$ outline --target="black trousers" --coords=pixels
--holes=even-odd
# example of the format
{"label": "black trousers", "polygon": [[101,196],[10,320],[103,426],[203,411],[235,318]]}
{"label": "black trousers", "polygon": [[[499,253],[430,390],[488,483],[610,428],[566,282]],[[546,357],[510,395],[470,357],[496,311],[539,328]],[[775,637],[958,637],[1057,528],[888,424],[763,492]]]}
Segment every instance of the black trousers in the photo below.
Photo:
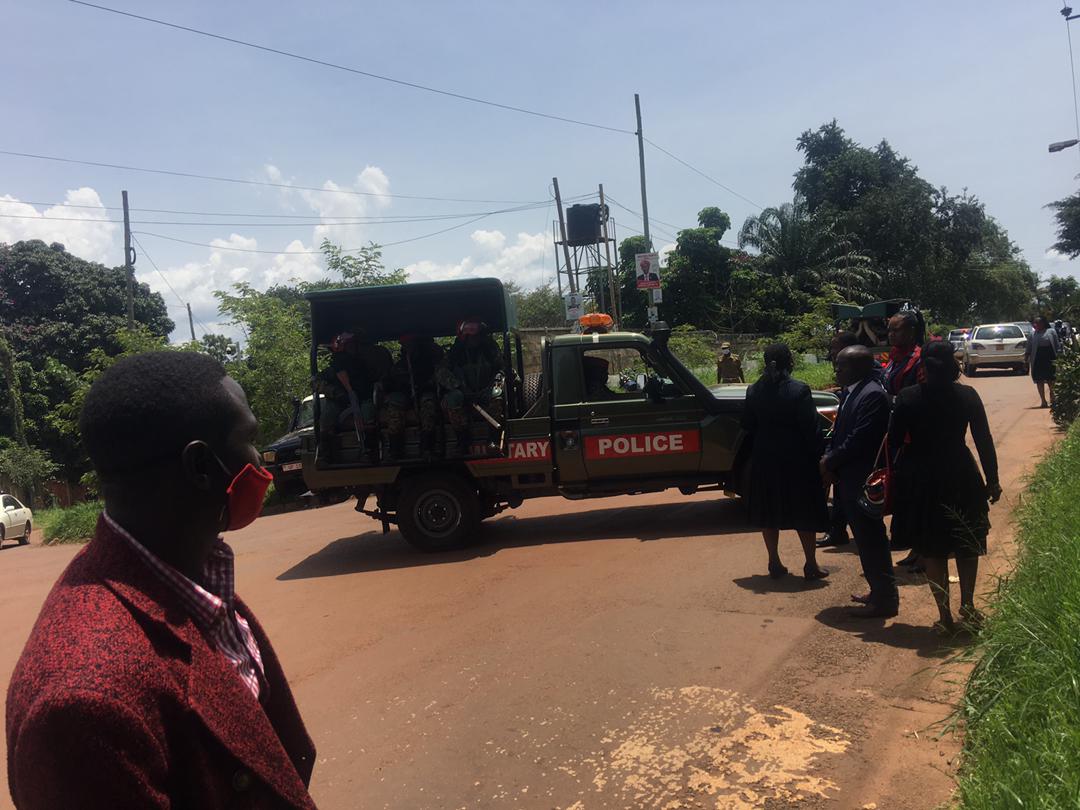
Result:
{"label": "black trousers", "polygon": [[835,492],[854,537],[864,574],[870,588],[870,603],[876,607],[896,607],[900,601],[888,539],[883,519],[870,517],[858,505],[858,499],[861,494],[861,482],[855,484],[855,480],[837,483]]}
{"label": "black trousers", "polygon": [[833,486],[833,496],[828,536],[836,540],[844,540],[848,539],[848,533],[847,529],[848,523],[838,492],[838,486]]}

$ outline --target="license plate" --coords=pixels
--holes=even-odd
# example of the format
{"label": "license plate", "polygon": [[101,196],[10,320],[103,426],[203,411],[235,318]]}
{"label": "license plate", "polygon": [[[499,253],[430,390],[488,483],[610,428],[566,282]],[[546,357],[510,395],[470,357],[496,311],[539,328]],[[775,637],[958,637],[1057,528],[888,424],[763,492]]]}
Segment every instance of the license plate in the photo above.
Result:
{"label": "license plate", "polygon": [[1004,347],[1003,343],[1002,345],[997,345],[996,348],[997,351],[1003,351],[1005,347]]}
{"label": "license plate", "polygon": [[282,472],[288,472],[300,470],[302,469],[302,462],[296,462],[292,463],[284,464],[280,467]]}

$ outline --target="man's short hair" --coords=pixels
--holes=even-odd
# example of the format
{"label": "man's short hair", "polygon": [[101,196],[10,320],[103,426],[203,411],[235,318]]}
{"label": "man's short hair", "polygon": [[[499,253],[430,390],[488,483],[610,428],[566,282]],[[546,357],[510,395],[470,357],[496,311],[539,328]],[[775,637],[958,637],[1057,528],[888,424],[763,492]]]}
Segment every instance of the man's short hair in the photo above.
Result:
{"label": "man's short hair", "polygon": [[221,383],[227,374],[222,364],[206,355],[185,351],[156,351],[124,357],[106,370],[92,385],[85,399],[79,422],[83,444],[95,468],[103,478],[140,471],[172,457],[177,458],[189,442],[199,439],[218,444],[223,443],[236,420],[236,404]]}

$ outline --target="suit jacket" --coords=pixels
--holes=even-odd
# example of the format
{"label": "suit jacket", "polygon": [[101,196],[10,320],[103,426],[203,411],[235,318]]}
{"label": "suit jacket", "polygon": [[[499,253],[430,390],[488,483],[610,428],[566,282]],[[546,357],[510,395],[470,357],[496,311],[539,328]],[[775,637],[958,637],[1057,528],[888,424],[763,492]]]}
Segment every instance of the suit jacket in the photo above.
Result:
{"label": "suit jacket", "polygon": [[835,473],[842,483],[848,483],[861,486],[872,470],[888,427],[891,400],[874,375],[862,381],[854,390],[842,396],[830,447],[825,456],[826,467]]}
{"label": "suit jacket", "polygon": [[247,607],[237,599],[237,611],[248,621],[260,649],[268,687],[262,703],[253,696],[220,652],[210,645],[177,598],[101,519],[94,540],[73,560],[49,594],[13,674],[8,692],[6,726],[9,785],[19,810],[74,807],[119,810],[123,808],[315,808],[307,790],[316,754],[270,641]]}

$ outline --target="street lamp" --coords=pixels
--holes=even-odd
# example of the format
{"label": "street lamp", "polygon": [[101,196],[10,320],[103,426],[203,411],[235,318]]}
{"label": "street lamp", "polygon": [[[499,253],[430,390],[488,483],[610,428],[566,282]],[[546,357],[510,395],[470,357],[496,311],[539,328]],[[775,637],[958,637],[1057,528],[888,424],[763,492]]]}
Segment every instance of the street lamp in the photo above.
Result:
{"label": "street lamp", "polygon": [[1068,139],[1070,140],[1060,141],[1049,144],[1048,149],[1049,153],[1054,153],[1062,151],[1065,149],[1075,146],[1080,142],[1078,139]]}

